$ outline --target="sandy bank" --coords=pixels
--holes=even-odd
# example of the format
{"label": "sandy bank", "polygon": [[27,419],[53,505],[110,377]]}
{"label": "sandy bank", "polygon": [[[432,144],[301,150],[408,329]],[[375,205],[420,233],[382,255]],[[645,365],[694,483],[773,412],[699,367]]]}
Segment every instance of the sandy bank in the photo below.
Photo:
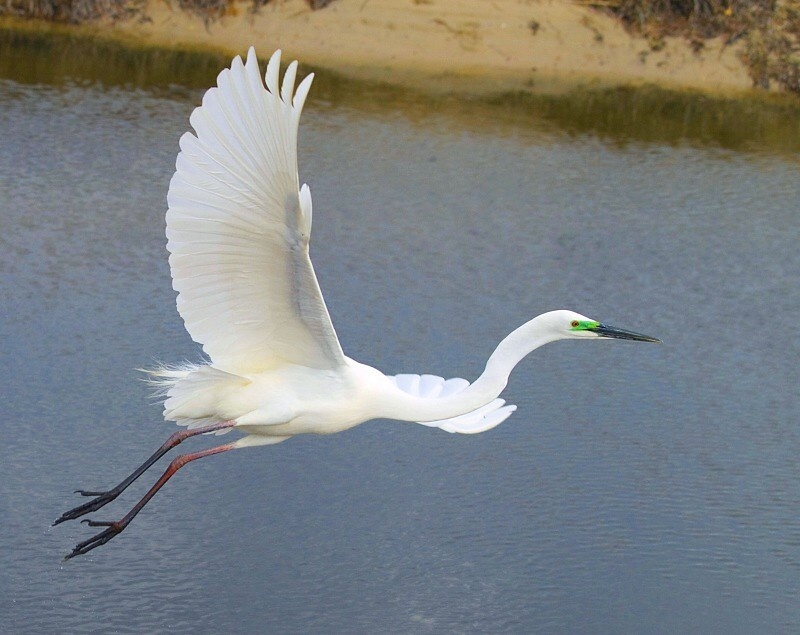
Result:
{"label": "sandy bank", "polygon": [[525,89],[547,91],[586,83],[600,86],[651,83],[669,87],[728,93],[749,90],[752,83],[734,48],[713,40],[696,54],[683,39],[669,39],[660,51],[652,51],[644,39],[630,36],[614,19],[567,0],[338,0],[322,10],[311,11],[303,0],[274,0],[254,16],[243,3],[236,12],[208,25],[160,0],[151,0],[148,11],[151,21],[142,23],[127,22],[113,27],[120,35],[159,46],[186,46],[218,49],[228,53],[242,53],[253,43],[263,58],[279,47],[302,62],[357,77],[425,88],[474,92]]}

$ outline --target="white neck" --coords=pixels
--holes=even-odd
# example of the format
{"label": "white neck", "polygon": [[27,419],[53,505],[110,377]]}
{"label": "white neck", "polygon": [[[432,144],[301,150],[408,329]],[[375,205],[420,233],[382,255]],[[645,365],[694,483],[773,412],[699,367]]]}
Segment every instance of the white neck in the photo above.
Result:
{"label": "white neck", "polygon": [[422,398],[404,394],[396,395],[388,405],[394,412],[382,415],[391,418],[410,421],[433,421],[455,417],[470,412],[487,404],[498,397],[506,385],[511,372],[520,361],[532,351],[547,343],[560,339],[564,337],[546,326],[546,313],[533,319],[519,327],[502,340],[488,360],[484,371],[477,380],[461,392],[448,397],[438,398]]}

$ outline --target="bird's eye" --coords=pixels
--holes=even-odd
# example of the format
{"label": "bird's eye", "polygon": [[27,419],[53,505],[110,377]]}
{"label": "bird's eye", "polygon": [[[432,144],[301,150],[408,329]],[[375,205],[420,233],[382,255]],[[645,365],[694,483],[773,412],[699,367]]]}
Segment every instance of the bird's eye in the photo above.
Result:
{"label": "bird's eye", "polygon": [[571,323],[571,327],[576,328],[579,326],[579,321],[577,320],[573,320]]}

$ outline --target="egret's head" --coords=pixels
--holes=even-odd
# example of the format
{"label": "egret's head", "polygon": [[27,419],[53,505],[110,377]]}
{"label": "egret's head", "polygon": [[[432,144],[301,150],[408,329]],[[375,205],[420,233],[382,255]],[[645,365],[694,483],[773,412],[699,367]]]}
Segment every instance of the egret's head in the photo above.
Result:
{"label": "egret's head", "polygon": [[574,312],[565,310],[561,310],[548,313],[544,315],[549,326],[564,339],[592,338],[617,339],[622,339],[661,343],[659,339],[634,332],[618,328],[596,321]]}

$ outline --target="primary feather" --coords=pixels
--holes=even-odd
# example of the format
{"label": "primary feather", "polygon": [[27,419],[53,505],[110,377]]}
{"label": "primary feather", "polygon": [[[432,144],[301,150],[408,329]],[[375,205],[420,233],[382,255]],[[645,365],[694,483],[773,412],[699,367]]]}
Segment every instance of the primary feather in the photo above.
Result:
{"label": "primary feather", "polygon": [[313,75],[306,76],[293,96],[296,62],[289,66],[280,90],[278,86],[279,52],[272,56],[266,74],[267,90],[262,82],[255,53],[251,47],[245,64],[238,56],[218,77],[216,88],[210,89],[190,118],[195,134],[187,133],[180,139],[180,151],[168,193],[167,232],[173,287],[178,293],[177,306],[190,336],[201,345],[217,369],[236,374],[262,372],[288,362],[320,369],[332,369],[345,361],[309,259],[308,248],[311,226],[311,196],[307,186],[299,187],[296,155],[298,122]]}

